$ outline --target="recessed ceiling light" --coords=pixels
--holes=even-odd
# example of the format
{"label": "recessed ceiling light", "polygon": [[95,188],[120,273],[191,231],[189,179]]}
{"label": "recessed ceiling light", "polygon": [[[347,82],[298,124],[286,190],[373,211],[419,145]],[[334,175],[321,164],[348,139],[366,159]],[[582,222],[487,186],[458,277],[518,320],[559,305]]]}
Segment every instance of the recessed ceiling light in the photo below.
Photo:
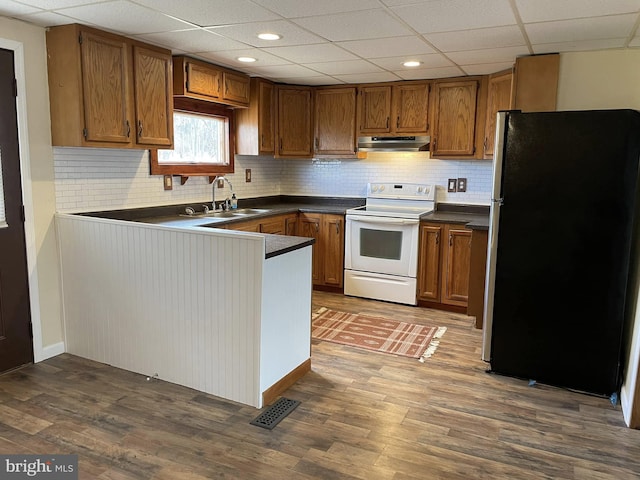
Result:
{"label": "recessed ceiling light", "polygon": [[247,63],[251,63],[256,61],[256,59],[252,57],[238,57],[237,60],[241,62]]}
{"label": "recessed ceiling light", "polygon": [[408,67],[416,67],[420,65],[421,65],[422,62],[418,61],[407,61],[403,63],[403,66]]}
{"label": "recessed ceiling light", "polygon": [[259,38],[263,40],[268,40],[272,41],[281,39],[283,37],[282,36],[277,34],[271,33],[262,33],[258,35]]}

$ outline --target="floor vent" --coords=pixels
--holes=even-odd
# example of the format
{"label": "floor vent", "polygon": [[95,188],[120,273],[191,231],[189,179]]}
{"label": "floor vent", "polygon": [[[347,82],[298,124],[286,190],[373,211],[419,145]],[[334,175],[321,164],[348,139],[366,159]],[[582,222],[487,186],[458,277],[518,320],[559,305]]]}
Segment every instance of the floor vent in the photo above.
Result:
{"label": "floor vent", "polygon": [[300,401],[289,399],[282,397],[275,402],[275,403],[253,420],[250,423],[250,424],[271,430],[300,404]]}

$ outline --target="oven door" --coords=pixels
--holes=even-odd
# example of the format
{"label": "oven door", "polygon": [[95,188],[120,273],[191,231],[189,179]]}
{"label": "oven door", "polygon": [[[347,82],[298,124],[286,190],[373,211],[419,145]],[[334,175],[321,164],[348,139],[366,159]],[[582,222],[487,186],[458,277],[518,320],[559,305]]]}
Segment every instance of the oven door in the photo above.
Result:
{"label": "oven door", "polygon": [[346,215],[345,244],[345,268],[356,271],[370,272],[416,278],[419,228],[419,220],[359,215]]}

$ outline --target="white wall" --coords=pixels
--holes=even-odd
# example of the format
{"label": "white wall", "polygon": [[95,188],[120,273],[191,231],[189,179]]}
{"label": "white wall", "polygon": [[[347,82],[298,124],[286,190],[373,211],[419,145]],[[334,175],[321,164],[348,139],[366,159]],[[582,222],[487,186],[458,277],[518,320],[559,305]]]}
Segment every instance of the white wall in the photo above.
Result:
{"label": "white wall", "polygon": [[[19,118],[20,125],[25,127],[28,142],[21,142],[22,163],[26,165],[21,173],[28,178],[27,184],[23,185],[23,190],[27,216],[25,230],[33,232],[34,265],[30,265],[30,282],[34,282],[38,287],[30,292],[33,300],[35,295],[40,307],[32,310],[32,318],[34,322],[35,352],[37,361],[42,354],[42,350],[55,353],[60,351],[62,338],[61,292],[59,282],[58,256],[53,217],[56,205],[55,201],[54,178],[50,128],[49,103],[46,64],[45,29],[29,24],[0,16],[0,38],[21,43],[24,56],[24,79],[26,90],[23,98],[18,98],[18,103],[26,102],[26,118]],[[27,238],[28,248],[31,239]]]}
{"label": "white wall", "polygon": [[[558,91],[558,109],[563,110],[609,109],[622,108],[640,109],[640,50],[617,50],[567,53],[561,55]],[[635,300],[635,322],[630,344],[626,346],[629,354],[625,376],[621,392],[621,402],[625,421],[629,424],[631,411],[635,395],[640,359],[640,296],[636,291]]]}

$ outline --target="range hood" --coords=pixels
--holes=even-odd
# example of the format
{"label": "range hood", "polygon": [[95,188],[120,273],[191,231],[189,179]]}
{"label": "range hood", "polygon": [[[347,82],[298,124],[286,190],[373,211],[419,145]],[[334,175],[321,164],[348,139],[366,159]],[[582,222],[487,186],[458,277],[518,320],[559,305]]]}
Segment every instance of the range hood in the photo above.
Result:
{"label": "range hood", "polygon": [[430,136],[406,136],[384,137],[374,136],[372,137],[358,137],[358,151],[371,152],[371,151],[392,152],[410,152],[429,151]]}

